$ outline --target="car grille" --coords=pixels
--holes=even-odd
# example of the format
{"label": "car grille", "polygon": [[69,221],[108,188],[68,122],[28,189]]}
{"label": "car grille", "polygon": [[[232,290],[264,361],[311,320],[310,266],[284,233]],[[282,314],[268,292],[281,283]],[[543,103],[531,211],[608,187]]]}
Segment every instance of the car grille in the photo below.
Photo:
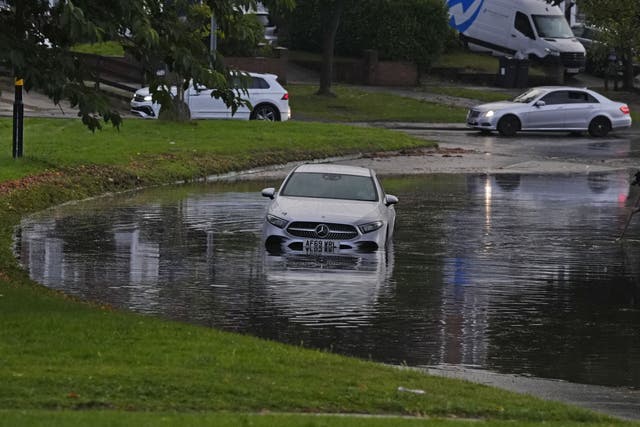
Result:
{"label": "car grille", "polygon": [[470,120],[478,118],[480,115],[480,111],[474,110],[470,110],[468,114],[467,119]]}
{"label": "car grille", "polygon": [[320,238],[316,232],[316,229],[321,225],[325,225],[328,227],[329,231],[327,235],[324,239],[333,240],[347,240],[352,239],[358,236],[358,232],[354,226],[345,224],[339,224],[315,222],[292,222],[287,228],[288,233],[294,236],[304,238]]}
{"label": "car grille", "polygon": [[132,107],[131,110],[132,113],[142,113],[148,116],[152,117],[156,116],[153,110],[150,106],[140,106],[138,107]]}
{"label": "car grille", "polygon": [[580,52],[562,52],[561,54],[562,64],[566,67],[575,68],[580,67],[584,67],[586,59],[585,54]]}

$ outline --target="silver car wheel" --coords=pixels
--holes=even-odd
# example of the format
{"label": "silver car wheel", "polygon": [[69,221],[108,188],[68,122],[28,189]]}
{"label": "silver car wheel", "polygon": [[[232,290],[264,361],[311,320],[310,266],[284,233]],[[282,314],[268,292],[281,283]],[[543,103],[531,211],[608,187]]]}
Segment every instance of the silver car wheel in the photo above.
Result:
{"label": "silver car wheel", "polygon": [[251,115],[251,120],[275,121],[279,121],[279,114],[275,107],[271,105],[266,104],[262,104],[255,107]]}

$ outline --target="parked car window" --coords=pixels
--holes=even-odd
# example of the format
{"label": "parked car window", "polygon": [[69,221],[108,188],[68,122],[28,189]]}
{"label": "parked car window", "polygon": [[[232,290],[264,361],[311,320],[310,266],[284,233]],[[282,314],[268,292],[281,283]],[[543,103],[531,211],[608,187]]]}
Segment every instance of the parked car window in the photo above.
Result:
{"label": "parked car window", "polygon": [[569,91],[568,94],[569,102],[574,103],[598,103],[597,99],[596,99],[588,93],[579,91]]}
{"label": "parked car window", "polygon": [[551,92],[540,99],[548,105],[566,104],[570,102],[568,94],[568,91],[555,91]]}
{"label": "parked car window", "polygon": [[535,35],[533,29],[529,20],[528,16],[521,12],[517,12],[515,17],[515,21],[514,25],[516,29],[521,33],[527,37],[535,40]]}
{"label": "parked car window", "polygon": [[252,78],[249,89],[269,89],[270,87],[267,81],[261,78],[257,77],[252,77]]}

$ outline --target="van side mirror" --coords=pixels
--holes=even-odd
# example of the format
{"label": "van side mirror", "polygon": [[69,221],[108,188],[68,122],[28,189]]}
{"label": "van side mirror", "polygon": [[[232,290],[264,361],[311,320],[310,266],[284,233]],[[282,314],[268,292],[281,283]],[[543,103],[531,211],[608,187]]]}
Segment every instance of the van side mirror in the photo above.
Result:
{"label": "van side mirror", "polygon": [[261,191],[262,196],[273,200],[275,196],[275,189],[273,188],[266,188]]}
{"label": "van side mirror", "polygon": [[546,104],[546,102],[541,100],[539,100],[534,103],[534,106],[539,108],[545,106]]}

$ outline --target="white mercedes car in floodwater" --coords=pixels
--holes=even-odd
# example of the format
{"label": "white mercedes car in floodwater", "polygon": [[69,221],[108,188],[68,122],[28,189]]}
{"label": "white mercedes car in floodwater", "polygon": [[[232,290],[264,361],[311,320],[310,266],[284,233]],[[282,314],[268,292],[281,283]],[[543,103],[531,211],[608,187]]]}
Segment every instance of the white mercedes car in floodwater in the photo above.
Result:
{"label": "white mercedes car in floodwater", "polygon": [[306,164],[297,167],[290,172],[277,193],[275,188],[262,189],[262,195],[270,199],[263,228],[263,236],[266,249],[273,253],[289,253],[309,255],[334,255],[346,253],[371,252],[385,248],[392,239],[396,216],[394,205],[398,203],[398,198],[385,193],[373,170],[366,168],[342,165],[322,164]]}
{"label": "white mercedes car in floodwater", "polygon": [[467,116],[467,125],[483,132],[497,131],[504,136],[513,136],[519,131],[555,131],[586,132],[595,137],[605,137],[611,130],[631,127],[632,121],[628,105],[613,101],[590,89],[559,86],[531,88],[511,101],[494,102],[475,106],[470,109]]}

